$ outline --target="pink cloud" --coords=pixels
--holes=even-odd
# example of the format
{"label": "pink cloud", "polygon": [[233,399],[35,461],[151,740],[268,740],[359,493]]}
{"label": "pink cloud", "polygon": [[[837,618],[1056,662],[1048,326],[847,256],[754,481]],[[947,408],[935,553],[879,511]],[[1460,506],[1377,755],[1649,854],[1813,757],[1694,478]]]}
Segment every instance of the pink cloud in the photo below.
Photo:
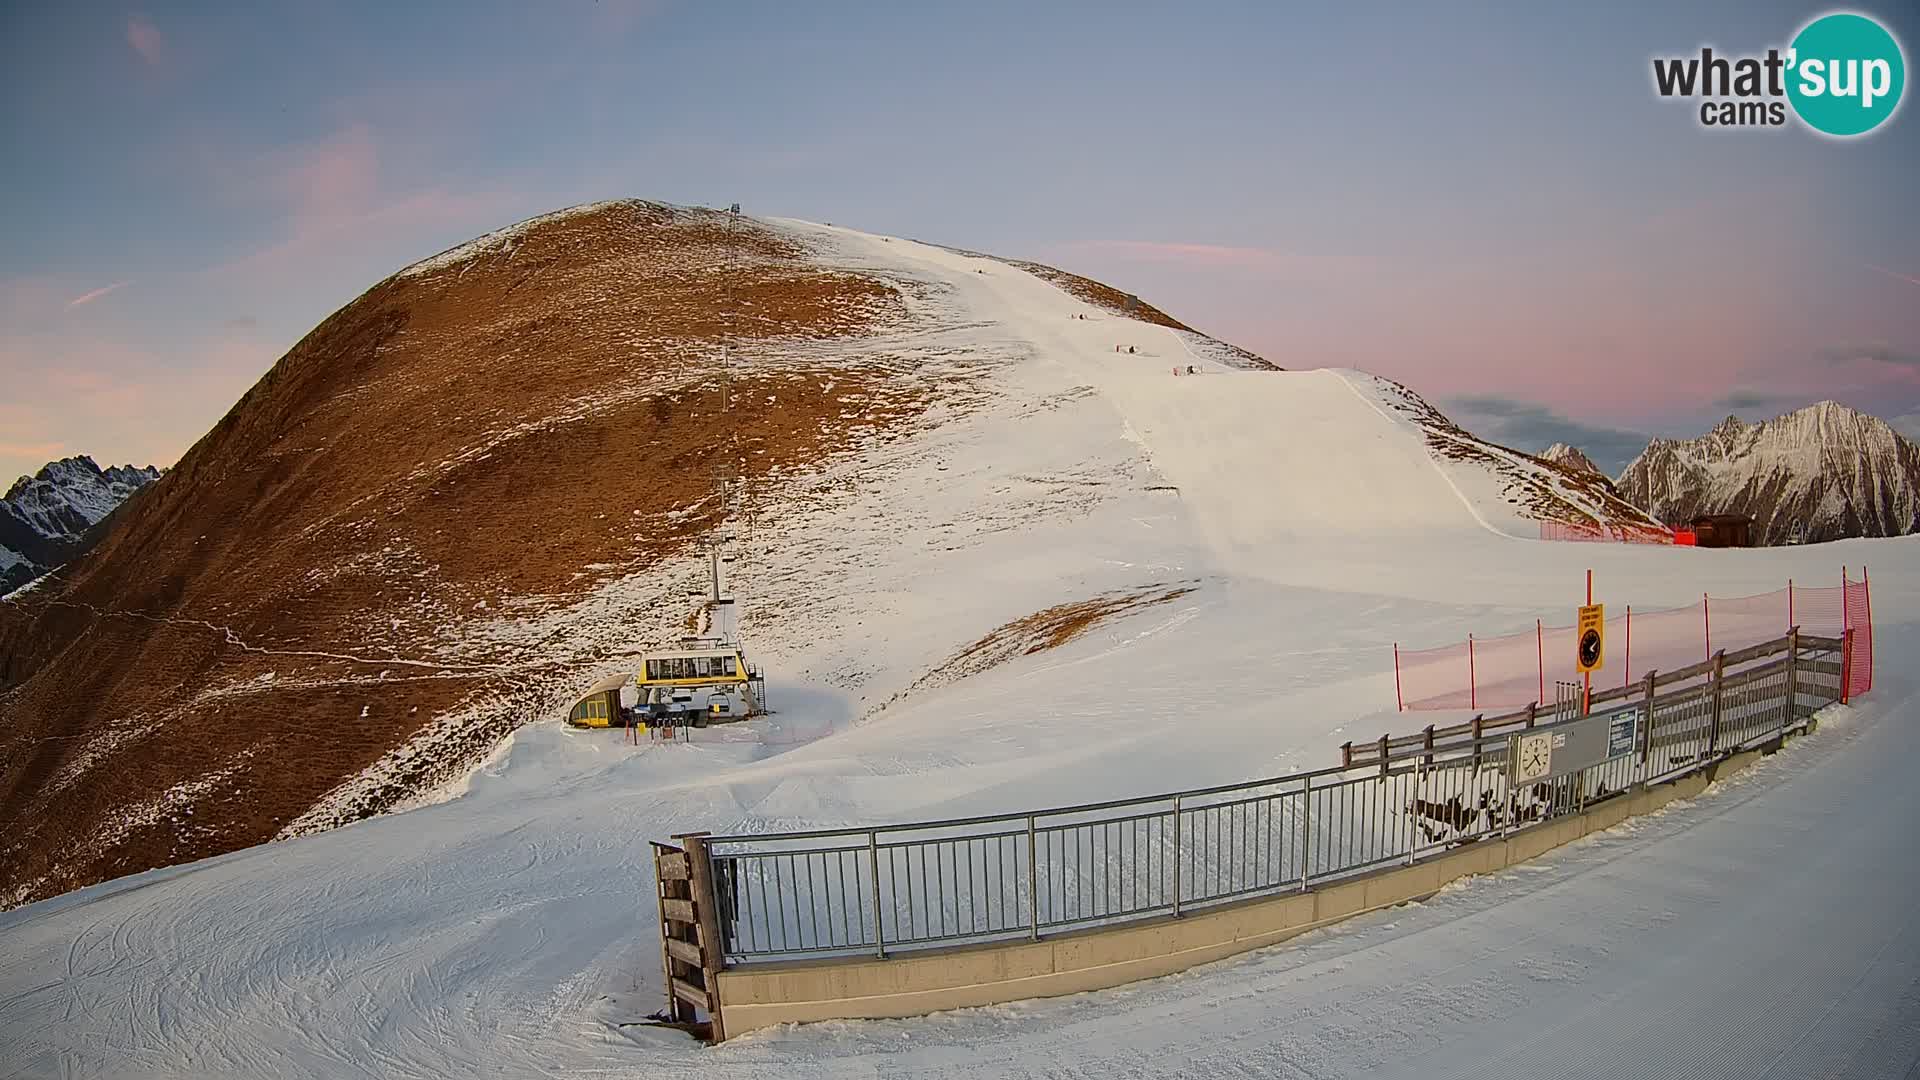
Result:
{"label": "pink cloud", "polygon": [[52,460],[58,457],[66,450],[66,446],[58,441],[31,444],[9,443],[0,443],[0,458],[10,457],[42,461]]}
{"label": "pink cloud", "polygon": [[123,280],[87,292],[68,301],[65,306],[67,310],[71,310],[86,305],[128,285],[131,282]]}
{"label": "pink cloud", "polygon": [[134,51],[151,66],[157,68],[163,65],[167,49],[165,38],[154,24],[143,16],[135,15],[129,18],[126,29],[127,40]]}
{"label": "pink cloud", "polygon": [[1126,240],[1088,242],[1074,246],[1080,250],[1139,261],[1222,268],[1241,267],[1296,267],[1321,264],[1330,259],[1353,259],[1362,257],[1341,255],[1325,256],[1303,255],[1264,248],[1184,242],[1165,242]]}

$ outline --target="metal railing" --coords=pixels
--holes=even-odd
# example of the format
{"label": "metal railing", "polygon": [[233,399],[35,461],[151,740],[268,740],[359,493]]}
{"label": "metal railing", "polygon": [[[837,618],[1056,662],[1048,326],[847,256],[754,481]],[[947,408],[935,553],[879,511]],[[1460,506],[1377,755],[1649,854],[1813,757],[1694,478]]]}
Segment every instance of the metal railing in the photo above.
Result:
{"label": "metal railing", "polygon": [[1680,686],[1592,715],[1613,717],[1633,733],[1598,764],[1536,783],[1511,783],[1515,740],[1586,722],[1540,715],[1537,726],[1437,745],[1394,746],[1362,768],[1337,767],[1242,783],[1047,810],[875,827],[706,837],[726,964],[822,955],[871,955],[954,944],[1039,938],[1050,933],[1186,913],[1245,898],[1297,891],[1417,858],[1484,836],[1512,833],[1647,784],[1670,780],[1801,727],[1817,708],[1842,697],[1844,642],[1795,634],[1782,639],[1772,658],[1732,672],[1717,664],[1706,682]]}

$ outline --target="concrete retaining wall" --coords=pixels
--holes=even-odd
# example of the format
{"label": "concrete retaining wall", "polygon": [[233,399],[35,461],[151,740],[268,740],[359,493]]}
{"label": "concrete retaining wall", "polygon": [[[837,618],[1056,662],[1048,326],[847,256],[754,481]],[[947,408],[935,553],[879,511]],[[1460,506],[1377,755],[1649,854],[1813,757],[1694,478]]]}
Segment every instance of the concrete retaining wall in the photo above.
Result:
{"label": "concrete retaining wall", "polygon": [[717,983],[728,1037],[775,1024],[833,1019],[896,1017],[1101,989],[1167,974],[1276,943],[1347,918],[1431,895],[1447,882],[1526,861],[1578,838],[1702,792],[1714,777],[1743,770],[1761,755],[1756,751],[1736,755],[1699,774],[1608,801],[1584,813],[1539,825],[1504,839],[1483,840],[1417,862],[1295,893],[1257,899],[1188,914],[1025,941],[908,952],[885,959],[847,958],[745,966],[720,972]]}

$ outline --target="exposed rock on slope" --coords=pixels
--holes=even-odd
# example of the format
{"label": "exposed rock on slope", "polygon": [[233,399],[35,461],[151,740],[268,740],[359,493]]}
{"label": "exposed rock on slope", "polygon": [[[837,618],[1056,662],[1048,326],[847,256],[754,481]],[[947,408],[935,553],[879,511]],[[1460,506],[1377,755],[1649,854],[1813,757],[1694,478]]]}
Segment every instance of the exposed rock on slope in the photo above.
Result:
{"label": "exposed rock on slope", "polygon": [[1655,439],[1625,470],[1617,483],[1624,497],[1666,523],[1681,524],[1700,514],[1737,513],[1755,518],[1755,543],[1815,542],[1857,536],[1897,536],[1920,531],[1920,448],[1881,420],[1828,400],[1762,423],[1747,424],[1731,416],[1701,438],[1691,440]]}
{"label": "exposed rock on slope", "polygon": [[153,467],[116,466],[102,470],[91,458],[83,455],[50,462],[31,477],[22,476],[0,500],[0,593],[4,593],[77,557],[92,545],[87,534],[135,492],[159,477],[160,470]]}
{"label": "exposed rock on slope", "polygon": [[1472,435],[1404,386],[1381,378],[1393,408],[1414,421],[1424,431],[1430,451],[1441,459],[1481,466],[1501,480],[1507,500],[1533,519],[1631,530],[1659,528],[1645,513],[1618,495],[1609,481],[1596,470],[1585,470],[1499,446]]}

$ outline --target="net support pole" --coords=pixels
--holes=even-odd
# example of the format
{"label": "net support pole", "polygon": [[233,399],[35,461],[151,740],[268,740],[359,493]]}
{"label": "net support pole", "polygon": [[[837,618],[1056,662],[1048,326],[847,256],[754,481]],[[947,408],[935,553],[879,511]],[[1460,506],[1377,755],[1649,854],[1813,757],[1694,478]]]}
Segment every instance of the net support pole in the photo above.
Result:
{"label": "net support pole", "polygon": [[1543,632],[1541,620],[1536,619],[1537,668],[1539,677],[1538,689],[1540,694],[1536,700],[1544,700],[1544,665]]}
{"label": "net support pole", "polygon": [[1473,636],[1469,634],[1468,640],[1470,688],[1470,708],[1477,708],[1477,674],[1475,664],[1475,657]]}
{"label": "net support pole", "polygon": [[1393,653],[1396,695],[1396,709],[1401,712],[1405,711],[1401,677],[1400,664],[1397,642],[1393,646]]}
{"label": "net support pole", "polygon": [[1865,609],[1864,616],[1867,634],[1868,665],[1866,683],[1862,689],[1862,693],[1871,691],[1873,678],[1873,663],[1872,659],[1873,633],[1870,580],[1867,567],[1863,563],[1863,602]]}
{"label": "net support pole", "polygon": [[1627,605],[1625,611],[1625,637],[1623,686],[1630,686],[1632,681],[1631,676],[1631,606]]}
{"label": "net support pole", "polygon": [[1707,594],[1703,592],[1703,629],[1705,645],[1705,659],[1710,662],[1713,657],[1711,638],[1710,613],[1710,601]]}

